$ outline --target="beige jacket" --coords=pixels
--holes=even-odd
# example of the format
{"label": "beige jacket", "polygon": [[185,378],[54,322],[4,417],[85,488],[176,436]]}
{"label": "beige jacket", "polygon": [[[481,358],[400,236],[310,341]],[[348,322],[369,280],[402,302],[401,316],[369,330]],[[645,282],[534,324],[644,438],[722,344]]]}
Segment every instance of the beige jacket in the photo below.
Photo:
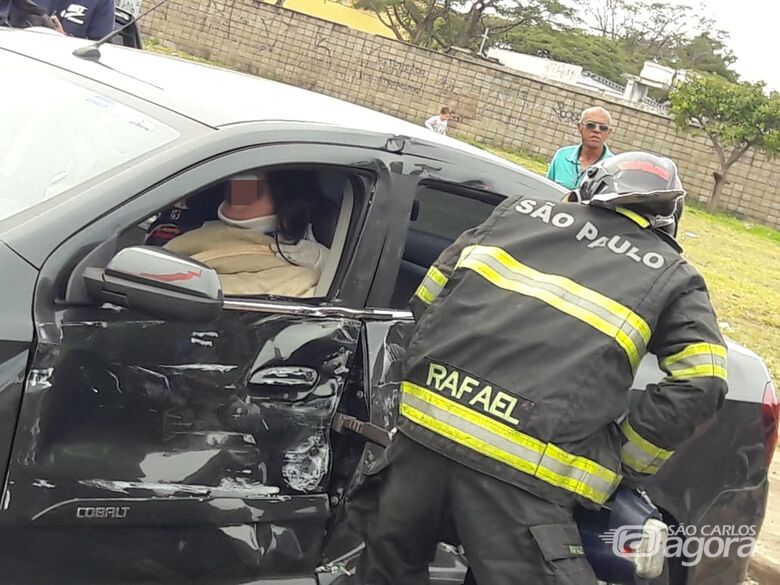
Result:
{"label": "beige jacket", "polygon": [[166,249],[188,256],[217,270],[225,295],[240,296],[265,294],[295,297],[313,297],[320,273],[311,269],[291,264],[275,256],[271,249],[273,238],[250,230],[233,227],[215,220],[175,238],[165,245]]}

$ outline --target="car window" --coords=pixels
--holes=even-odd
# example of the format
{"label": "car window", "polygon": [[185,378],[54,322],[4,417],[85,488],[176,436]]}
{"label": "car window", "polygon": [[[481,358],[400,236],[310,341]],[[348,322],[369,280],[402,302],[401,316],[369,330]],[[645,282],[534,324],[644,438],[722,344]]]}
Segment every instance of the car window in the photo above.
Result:
{"label": "car window", "polygon": [[411,229],[453,241],[463,232],[487,219],[494,208],[494,204],[479,199],[456,195],[428,186],[423,186],[419,191],[416,198],[417,216],[412,225]]}
{"label": "car window", "polygon": [[[356,238],[369,178],[338,167],[297,165],[281,167],[259,167],[247,170],[183,194],[155,214],[121,232],[114,241],[105,243],[111,251],[139,245],[157,246],[204,263],[217,271],[226,297],[282,297],[327,298],[334,282],[338,282],[343,259],[350,254]],[[261,216],[234,222],[225,214],[224,203],[230,192],[232,179],[246,181],[250,178],[255,194],[269,188],[279,213],[286,195],[288,204],[295,201],[293,210],[283,212],[286,218],[305,218],[300,243],[275,254],[271,248],[285,241],[279,239],[281,215]],[[85,293],[77,275],[68,287],[67,301],[79,302]],[[95,265],[94,258],[102,254],[97,250],[83,261],[84,266]],[[257,177],[262,177],[263,187],[258,184]]]}
{"label": "car window", "polygon": [[176,139],[179,135],[178,131],[147,115],[87,88],[57,77],[26,69],[25,64],[4,58],[3,88],[0,94],[3,122],[0,126],[0,220],[4,219],[83,184],[101,174],[111,170]]}
{"label": "car window", "polygon": [[485,221],[502,198],[500,195],[453,187],[449,189],[444,185],[422,185],[416,195],[414,209],[407,234],[403,255],[391,302],[391,308],[406,308],[409,300],[430,266],[444,249],[452,243],[463,232]]}

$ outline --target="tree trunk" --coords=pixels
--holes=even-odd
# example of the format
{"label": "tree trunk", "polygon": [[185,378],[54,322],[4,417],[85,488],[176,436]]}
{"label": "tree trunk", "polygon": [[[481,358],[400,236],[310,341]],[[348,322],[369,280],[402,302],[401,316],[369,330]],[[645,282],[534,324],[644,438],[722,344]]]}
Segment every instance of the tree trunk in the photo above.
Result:
{"label": "tree trunk", "polygon": [[483,1],[479,1],[472,7],[467,16],[467,24],[465,27],[460,33],[453,44],[456,46],[463,48],[468,48],[469,43],[477,36],[478,29],[481,19],[486,8],[486,3]]}
{"label": "tree trunk", "polygon": [[411,40],[412,44],[427,48],[431,48],[433,39],[433,35],[436,21],[439,17],[436,5],[434,4],[428,7],[428,11],[423,19],[416,24],[417,29]]}
{"label": "tree trunk", "polygon": [[727,157],[722,146],[717,138],[710,134],[708,134],[711,141],[715,149],[720,165],[719,171],[713,172],[714,186],[708,206],[708,211],[715,211],[718,207],[719,202],[724,188],[728,181],[728,176],[731,168],[753,145],[749,142],[744,142],[741,146],[733,148]]}
{"label": "tree trunk", "polygon": [[707,206],[709,211],[712,212],[716,211],[724,188],[727,182],[728,168],[724,172],[714,172],[713,175],[715,184],[709,201]]}

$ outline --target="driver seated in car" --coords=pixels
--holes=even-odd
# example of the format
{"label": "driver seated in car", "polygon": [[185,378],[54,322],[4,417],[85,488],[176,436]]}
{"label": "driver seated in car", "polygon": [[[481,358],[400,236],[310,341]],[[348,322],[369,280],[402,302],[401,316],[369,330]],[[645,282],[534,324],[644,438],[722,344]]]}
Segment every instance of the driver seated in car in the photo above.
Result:
{"label": "driver seated in car", "polygon": [[242,296],[265,294],[294,297],[309,297],[313,295],[329,250],[315,240],[310,223],[310,207],[305,194],[296,189],[284,189],[285,183],[272,171],[266,174],[259,171],[230,178],[227,196],[217,210],[218,220],[206,222],[200,227],[177,236],[164,245],[166,249],[186,255],[215,269],[219,275],[225,295]]}

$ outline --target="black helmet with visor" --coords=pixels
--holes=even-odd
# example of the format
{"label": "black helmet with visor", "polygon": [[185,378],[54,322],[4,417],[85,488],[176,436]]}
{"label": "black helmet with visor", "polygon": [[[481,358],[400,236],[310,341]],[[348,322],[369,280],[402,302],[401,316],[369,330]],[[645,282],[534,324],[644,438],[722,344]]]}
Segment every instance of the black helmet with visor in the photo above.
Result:
{"label": "black helmet with visor", "polygon": [[569,200],[600,207],[614,209],[618,207],[625,207],[648,219],[652,228],[660,230],[673,237],[676,235],[678,221],[682,211],[683,200],[686,194],[679,179],[676,166],[672,160],[645,152],[626,152],[598,162],[588,169],[580,186],[570,194]]}

